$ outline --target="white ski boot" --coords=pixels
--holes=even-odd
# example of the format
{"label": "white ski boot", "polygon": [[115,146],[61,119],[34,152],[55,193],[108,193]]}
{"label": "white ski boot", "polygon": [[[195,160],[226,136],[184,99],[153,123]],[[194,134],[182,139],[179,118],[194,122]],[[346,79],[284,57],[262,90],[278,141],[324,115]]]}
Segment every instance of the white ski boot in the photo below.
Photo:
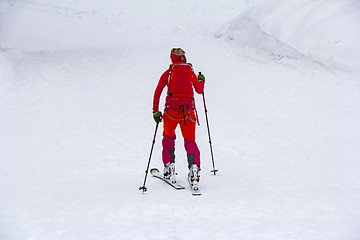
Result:
{"label": "white ski boot", "polygon": [[193,190],[198,190],[198,185],[200,177],[200,169],[196,164],[192,164],[189,170],[188,178],[189,182],[191,185]]}
{"label": "white ski boot", "polygon": [[165,177],[163,178],[170,179],[172,183],[176,183],[176,177],[175,168],[175,164],[174,162],[170,162],[164,165],[163,175]]}

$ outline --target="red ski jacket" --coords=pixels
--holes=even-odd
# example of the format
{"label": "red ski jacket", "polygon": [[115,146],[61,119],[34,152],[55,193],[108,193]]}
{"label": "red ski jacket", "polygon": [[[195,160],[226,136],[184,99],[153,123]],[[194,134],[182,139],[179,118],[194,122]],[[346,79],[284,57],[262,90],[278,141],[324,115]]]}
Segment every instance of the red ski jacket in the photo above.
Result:
{"label": "red ski jacket", "polygon": [[[159,102],[161,94],[166,85],[167,87],[167,103],[170,98],[168,98],[172,96],[171,91],[175,90],[174,89],[170,89],[169,84],[170,80],[171,68],[177,64],[182,65],[186,64],[187,65],[192,69],[192,67],[191,63],[184,63],[179,60],[181,59],[176,59],[177,55],[171,56],[173,63],[168,70],[165,71],[160,78],[158,84],[154,93],[153,104],[153,112],[155,112],[159,110]],[[190,81],[191,85],[189,89],[188,86],[190,84],[176,84],[177,89],[175,91],[180,92],[187,92],[187,99],[193,99],[194,93],[193,88],[198,94],[202,94],[204,89],[204,82],[200,81],[200,83],[195,73],[191,70],[191,72],[189,76],[178,79],[175,81]],[[186,78],[191,78],[189,79],[184,79]]]}

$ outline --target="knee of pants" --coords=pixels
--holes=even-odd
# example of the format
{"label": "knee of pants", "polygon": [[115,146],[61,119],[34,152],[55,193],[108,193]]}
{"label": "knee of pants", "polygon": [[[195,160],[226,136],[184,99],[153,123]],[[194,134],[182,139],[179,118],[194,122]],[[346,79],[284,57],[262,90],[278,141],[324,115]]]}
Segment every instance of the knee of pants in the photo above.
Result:
{"label": "knee of pants", "polygon": [[176,137],[174,136],[172,137],[164,136],[162,142],[163,149],[162,154],[162,158],[164,165],[171,161],[173,161],[175,160],[175,156],[174,152],[175,148],[175,141]]}

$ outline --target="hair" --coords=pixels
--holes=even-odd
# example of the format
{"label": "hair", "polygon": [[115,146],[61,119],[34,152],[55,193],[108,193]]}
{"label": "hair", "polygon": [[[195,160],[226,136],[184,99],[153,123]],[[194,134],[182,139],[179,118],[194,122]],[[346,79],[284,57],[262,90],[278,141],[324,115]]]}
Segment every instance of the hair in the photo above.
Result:
{"label": "hair", "polygon": [[173,48],[171,51],[172,54],[179,55],[181,57],[181,61],[186,63],[187,59],[186,61],[185,52],[183,49],[179,48]]}

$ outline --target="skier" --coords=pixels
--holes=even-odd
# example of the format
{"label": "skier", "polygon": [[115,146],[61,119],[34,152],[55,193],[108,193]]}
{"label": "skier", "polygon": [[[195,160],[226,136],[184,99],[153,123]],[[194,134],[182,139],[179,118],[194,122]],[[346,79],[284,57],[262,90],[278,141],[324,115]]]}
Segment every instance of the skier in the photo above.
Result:
{"label": "skier", "polygon": [[[161,76],[155,91],[153,101],[153,117],[156,123],[163,121],[162,159],[164,166],[163,174],[165,178],[170,179],[174,183],[176,182],[175,177],[175,141],[176,137],[175,132],[177,125],[180,125],[181,132],[184,139],[184,145],[187,155],[189,172],[188,177],[193,187],[197,187],[200,175],[200,152],[195,141],[195,131],[198,120],[195,105],[193,88],[199,94],[203,94],[205,79],[204,75],[200,73],[196,76],[193,70],[191,63],[187,63],[184,50],[180,48],[173,48],[170,53],[172,63],[169,68]],[[159,100],[162,92],[165,86],[167,86],[167,93],[165,105],[164,116],[159,109]]]}

